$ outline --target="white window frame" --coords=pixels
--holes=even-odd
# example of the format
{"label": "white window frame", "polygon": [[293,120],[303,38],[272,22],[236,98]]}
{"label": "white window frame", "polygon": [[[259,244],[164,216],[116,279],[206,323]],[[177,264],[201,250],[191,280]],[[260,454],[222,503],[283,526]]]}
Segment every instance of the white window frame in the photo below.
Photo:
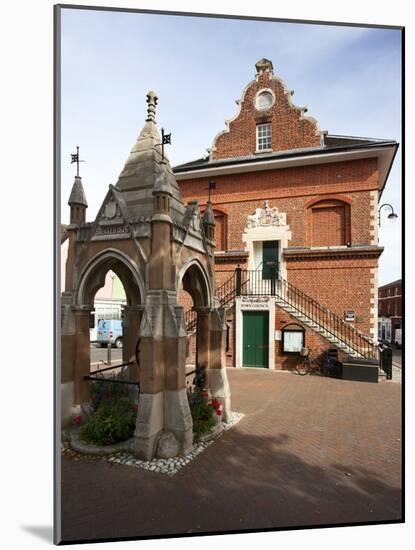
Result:
{"label": "white window frame", "polygon": [[[256,125],[256,152],[272,151],[272,126],[270,122],[268,123],[262,123]],[[266,128],[267,132],[263,132]],[[267,145],[266,147],[263,145]]]}

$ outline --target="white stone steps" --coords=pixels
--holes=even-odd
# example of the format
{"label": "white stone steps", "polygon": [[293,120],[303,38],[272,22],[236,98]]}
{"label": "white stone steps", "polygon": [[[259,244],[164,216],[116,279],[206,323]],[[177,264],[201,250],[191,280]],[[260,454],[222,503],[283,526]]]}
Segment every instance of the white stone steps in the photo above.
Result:
{"label": "white stone steps", "polygon": [[362,357],[363,355],[353,349],[339,338],[322,327],[302,313],[292,304],[283,301],[277,298],[275,304],[292,316],[306,325],[341,350],[354,357]]}

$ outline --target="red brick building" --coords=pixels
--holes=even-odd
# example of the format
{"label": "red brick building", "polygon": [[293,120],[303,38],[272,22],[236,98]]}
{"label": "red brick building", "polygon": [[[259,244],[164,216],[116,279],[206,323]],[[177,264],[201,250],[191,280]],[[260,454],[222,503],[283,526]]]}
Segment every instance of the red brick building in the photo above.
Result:
{"label": "red brick building", "polygon": [[377,317],[378,297],[377,280],[378,260],[383,250],[378,244],[377,211],[379,198],[384,188],[398,145],[395,141],[332,135],[320,129],[316,120],[306,115],[307,109],[292,104],[293,93],[273,71],[272,62],[263,58],[256,65],[256,76],[245,88],[239,101],[237,113],[215,137],[206,157],[175,167],[174,172],[185,201],[198,200],[203,211],[210,196],[216,224],[215,269],[219,300],[228,307],[229,343],[228,364],[238,366],[261,366],[271,368],[290,368],[298,359],[298,352],[302,344],[318,352],[331,346],[356,356],[369,354],[370,340],[377,340]]}
{"label": "red brick building", "polygon": [[378,315],[379,317],[379,339],[394,343],[396,340],[395,335],[396,329],[402,329],[402,280],[400,279],[379,287]]}

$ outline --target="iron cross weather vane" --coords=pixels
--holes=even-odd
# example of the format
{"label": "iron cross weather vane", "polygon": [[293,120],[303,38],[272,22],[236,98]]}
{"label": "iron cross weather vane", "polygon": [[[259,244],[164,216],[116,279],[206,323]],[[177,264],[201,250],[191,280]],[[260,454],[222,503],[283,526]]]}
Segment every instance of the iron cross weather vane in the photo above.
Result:
{"label": "iron cross weather vane", "polygon": [[71,154],[71,164],[76,163],[77,165],[77,177],[79,177],[79,163],[82,162],[87,162],[84,160],[80,160],[79,157],[79,146],[76,146],[77,152],[76,154]]}
{"label": "iron cross weather vane", "polygon": [[164,160],[164,145],[167,144],[171,144],[171,133],[167,134],[164,133],[164,129],[162,127],[162,143],[161,141],[162,149],[162,160]]}

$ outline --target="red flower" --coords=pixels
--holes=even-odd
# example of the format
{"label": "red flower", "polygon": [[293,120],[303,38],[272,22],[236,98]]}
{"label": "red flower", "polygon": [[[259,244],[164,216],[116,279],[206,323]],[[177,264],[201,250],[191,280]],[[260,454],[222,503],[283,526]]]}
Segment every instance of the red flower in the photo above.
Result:
{"label": "red flower", "polygon": [[208,392],[207,391],[203,391],[202,393],[201,391],[201,396],[205,398],[208,398],[209,396]]}
{"label": "red flower", "polygon": [[82,419],[83,420],[81,415],[77,415],[79,416],[74,417],[74,419],[73,419],[75,424],[80,425],[82,423]]}
{"label": "red flower", "polygon": [[217,415],[220,416],[222,415],[222,410],[221,409],[217,409],[216,412]]}
{"label": "red flower", "polygon": [[215,398],[212,402],[213,407],[217,410],[218,409],[220,408],[220,402],[216,399]]}

